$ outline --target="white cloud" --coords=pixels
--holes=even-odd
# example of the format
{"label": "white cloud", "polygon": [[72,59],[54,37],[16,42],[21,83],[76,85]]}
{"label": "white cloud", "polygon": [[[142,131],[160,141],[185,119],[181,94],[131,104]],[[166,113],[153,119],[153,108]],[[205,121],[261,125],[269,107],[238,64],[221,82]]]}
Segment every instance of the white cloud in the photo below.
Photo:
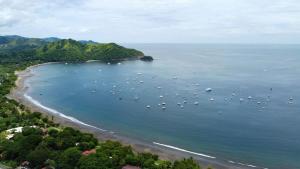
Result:
{"label": "white cloud", "polygon": [[0,0],[0,32],[3,34],[17,34],[36,37],[55,36],[76,38],[77,39],[91,39],[99,41],[134,42],[270,42],[285,43],[300,42],[300,3],[296,0],[188,0],[74,0],[70,1],[64,0]]}

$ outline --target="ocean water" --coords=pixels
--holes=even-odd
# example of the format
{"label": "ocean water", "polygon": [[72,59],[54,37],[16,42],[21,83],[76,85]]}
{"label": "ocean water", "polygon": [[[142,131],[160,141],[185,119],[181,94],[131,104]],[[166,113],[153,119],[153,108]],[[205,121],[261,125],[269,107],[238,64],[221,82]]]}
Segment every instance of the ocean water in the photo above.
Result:
{"label": "ocean water", "polygon": [[[300,45],[233,45],[211,44],[128,44],[124,46],[136,48],[155,58],[154,62],[126,61],[119,64],[109,64],[97,62],[78,64],[53,64],[40,66],[33,69],[34,76],[28,79],[26,83],[31,86],[26,94],[43,105],[56,110],[90,125],[126,136],[139,139],[150,143],[154,142],[163,145],[168,145],[194,152],[206,154],[221,160],[230,161],[270,168],[300,168]],[[206,88],[211,88],[212,92],[206,92]]]}

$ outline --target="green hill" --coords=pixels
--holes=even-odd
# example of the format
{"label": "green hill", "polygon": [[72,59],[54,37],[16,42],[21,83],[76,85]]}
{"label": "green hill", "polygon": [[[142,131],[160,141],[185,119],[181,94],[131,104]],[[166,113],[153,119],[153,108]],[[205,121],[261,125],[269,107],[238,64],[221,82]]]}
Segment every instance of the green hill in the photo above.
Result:
{"label": "green hill", "polygon": [[36,55],[40,60],[53,61],[81,61],[85,60],[86,56],[84,54],[84,47],[85,45],[78,42],[74,40],[69,39],[67,40],[61,40],[54,42],[49,43],[43,46],[36,49]]}
{"label": "green hill", "polygon": [[17,52],[26,50],[30,50],[35,49],[41,46],[46,44],[47,42],[41,39],[35,38],[27,38],[15,35],[11,35],[13,36],[0,36],[0,53],[6,53]]}
{"label": "green hill", "polygon": [[66,39],[58,41],[49,43],[46,45],[41,47],[36,50],[36,54],[41,60],[54,61],[77,61],[96,60],[111,61],[116,60],[120,60],[134,58],[138,58],[144,55],[143,53],[134,49],[128,49],[124,47],[118,45],[114,43],[105,44],[95,43],[83,43],[70,39]]}
{"label": "green hill", "polygon": [[111,43],[107,44],[87,44],[85,47],[85,54],[86,54],[88,58],[96,60],[118,60],[134,58],[138,58],[145,55],[142,52],[134,49],[129,49],[121,46],[114,43]]}
{"label": "green hill", "polygon": [[47,62],[56,61],[62,61],[77,62],[91,60],[114,61],[128,59],[137,59],[145,55],[142,52],[134,49],[129,49],[121,46],[114,43],[99,43],[91,41],[78,41],[70,39],[48,38],[41,39],[35,38],[27,38],[19,36],[0,36],[0,61],[1,63],[25,61],[49,61]]}

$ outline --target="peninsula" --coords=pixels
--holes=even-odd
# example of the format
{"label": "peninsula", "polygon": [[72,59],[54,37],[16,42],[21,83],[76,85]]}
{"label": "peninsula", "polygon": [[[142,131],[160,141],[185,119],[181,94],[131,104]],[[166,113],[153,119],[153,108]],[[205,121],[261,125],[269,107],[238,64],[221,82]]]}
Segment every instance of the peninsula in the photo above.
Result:
{"label": "peninsula", "polygon": [[0,137],[0,159],[2,164],[9,167],[15,168],[19,166],[26,168],[62,168],[66,169],[77,168],[83,169],[135,167],[143,168],[178,169],[188,168],[195,169],[200,169],[199,165],[192,159],[177,160],[174,162],[160,159],[158,155],[151,154],[141,148],[140,151],[134,151],[129,144],[124,146],[118,142],[105,139],[98,140],[91,134],[84,133],[67,125],[56,123],[60,121],[54,121],[53,117],[34,111],[28,107],[8,97],[8,95],[15,85],[19,85],[19,80],[15,72],[21,71],[30,66],[50,62],[81,62],[89,60],[113,61],[117,60],[134,59],[138,59],[145,55],[141,52],[134,49],[128,49],[113,43],[105,44],[75,41],[70,39],[46,38],[47,39],[27,38],[16,36],[2,36],[0,39]]}

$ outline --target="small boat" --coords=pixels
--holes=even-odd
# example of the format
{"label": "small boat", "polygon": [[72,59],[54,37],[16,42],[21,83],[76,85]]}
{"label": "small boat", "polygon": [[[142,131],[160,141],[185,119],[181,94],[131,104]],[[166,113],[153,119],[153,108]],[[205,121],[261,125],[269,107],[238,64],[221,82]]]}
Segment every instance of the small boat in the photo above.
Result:
{"label": "small boat", "polygon": [[195,103],[194,101],[194,105],[198,105],[200,103],[196,101]]}
{"label": "small boat", "polygon": [[163,110],[167,109],[165,108],[167,107],[162,107]]}
{"label": "small boat", "polygon": [[206,90],[204,91],[208,92],[212,92],[212,88],[206,88]]}
{"label": "small boat", "polygon": [[140,81],[140,83],[144,83],[144,81]]}
{"label": "small boat", "polygon": [[185,100],[182,102],[185,104],[188,102]]}
{"label": "small boat", "polygon": [[110,65],[112,63],[109,62],[106,64]]}
{"label": "small boat", "polygon": [[182,106],[181,104],[180,108],[184,108],[183,104]]}
{"label": "small boat", "polygon": [[118,64],[119,65],[121,65],[120,61]]}
{"label": "small boat", "polygon": [[166,105],[166,103],[164,102],[162,103],[160,104],[162,105]]}
{"label": "small boat", "polygon": [[180,105],[182,104],[178,102],[177,105],[181,106]]}
{"label": "small boat", "polygon": [[261,102],[257,102],[257,104],[261,104]]}
{"label": "small boat", "polygon": [[148,108],[148,109],[152,107],[149,105],[147,105],[146,108]]}
{"label": "small boat", "polygon": [[248,96],[248,99],[251,100],[252,98],[252,96]]}
{"label": "small boat", "polygon": [[160,85],[159,87],[158,85],[157,89],[161,89]]}
{"label": "small boat", "polygon": [[214,98],[210,98],[210,101],[214,101]]}
{"label": "small boat", "polygon": [[165,96],[161,95],[158,97],[162,98]]}
{"label": "small boat", "polygon": [[294,100],[291,96],[289,99],[290,101]]}
{"label": "small boat", "polygon": [[239,99],[241,103],[242,102],[245,100],[242,98]]}

